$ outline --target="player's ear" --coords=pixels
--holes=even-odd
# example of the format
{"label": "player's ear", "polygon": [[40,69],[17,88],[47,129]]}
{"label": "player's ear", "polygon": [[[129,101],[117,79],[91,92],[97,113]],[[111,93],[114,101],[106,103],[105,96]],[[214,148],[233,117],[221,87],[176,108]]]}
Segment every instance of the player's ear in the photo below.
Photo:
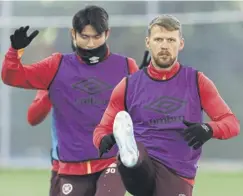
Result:
{"label": "player's ear", "polygon": [[76,36],[76,31],[73,29],[69,30],[71,31],[72,39],[75,40]]}
{"label": "player's ear", "polygon": [[180,42],[179,51],[180,51],[184,48],[185,42],[183,36],[180,40]]}
{"label": "player's ear", "polygon": [[111,29],[110,28],[105,32],[106,40],[109,38]]}
{"label": "player's ear", "polygon": [[149,39],[148,35],[145,39],[145,45],[148,50],[149,48]]}

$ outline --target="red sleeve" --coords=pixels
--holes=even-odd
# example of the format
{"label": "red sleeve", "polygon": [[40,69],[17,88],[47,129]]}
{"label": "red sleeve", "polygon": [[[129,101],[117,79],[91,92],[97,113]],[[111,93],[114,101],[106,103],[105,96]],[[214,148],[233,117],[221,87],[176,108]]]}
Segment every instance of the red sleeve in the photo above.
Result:
{"label": "red sleeve", "polygon": [[118,112],[126,110],[125,109],[125,92],[126,82],[126,78],[124,78],[114,89],[111,96],[107,109],[105,111],[100,123],[96,128],[93,135],[93,142],[96,147],[99,148],[99,147],[101,140],[104,136],[113,132],[113,124],[115,117]]}
{"label": "red sleeve", "polygon": [[216,87],[212,81],[203,74],[204,73],[199,72],[198,75],[199,90],[201,101],[202,107],[206,113],[210,118],[212,121],[208,123],[211,127],[213,130],[213,137],[219,139],[228,139],[238,135],[240,131],[240,124],[238,120],[234,114],[232,112],[229,107],[224,101],[220,95]]}
{"label": "red sleeve", "polygon": [[54,77],[59,65],[60,60],[62,55],[59,53],[54,54],[51,56],[37,63],[36,63],[29,65],[22,65],[19,58],[18,57],[18,51],[12,48],[10,48],[5,56],[2,66],[2,71],[1,76],[4,83],[11,86],[20,87],[28,89],[47,89],[53,78]]}
{"label": "red sleeve", "polygon": [[28,110],[27,118],[30,125],[34,126],[37,125],[43,121],[46,117],[50,111],[52,106],[50,100],[49,101],[48,91],[42,90],[38,90],[35,98],[31,104]]}
{"label": "red sleeve", "polygon": [[131,58],[126,58],[128,59],[128,63],[129,73],[132,74],[138,71],[139,70],[138,65],[137,65],[135,60]]}

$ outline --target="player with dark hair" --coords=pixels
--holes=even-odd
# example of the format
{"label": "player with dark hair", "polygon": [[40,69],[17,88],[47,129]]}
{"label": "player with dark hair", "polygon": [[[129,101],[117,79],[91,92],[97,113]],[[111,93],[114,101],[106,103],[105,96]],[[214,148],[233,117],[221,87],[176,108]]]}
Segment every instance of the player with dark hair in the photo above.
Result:
{"label": "player with dark hair", "polygon": [[[202,73],[191,67],[182,65],[177,61],[178,53],[184,48],[184,40],[182,36],[181,24],[175,17],[168,15],[163,15],[156,18],[150,23],[146,40],[146,45],[150,52],[151,56],[151,64],[146,68],[137,72],[134,74],[125,78],[114,88],[110,101],[101,121],[94,132],[94,144],[99,150],[101,155],[109,151],[116,142],[119,149],[118,164],[118,168],[127,191],[136,196],[192,196],[192,192],[197,169],[198,161],[200,157],[203,144],[212,138],[223,140],[231,138],[239,134],[240,128],[239,122],[228,106],[221,97],[213,82]],[[207,123],[203,123],[203,109],[212,120]],[[105,138],[112,135],[116,138],[114,144]]]}
{"label": "player with dark hair", "polygon": [[[37,63],[27,66],[22,64],[17,55],[18,49],[27,47],[38,34],[37,30],[28,36],[27,32],[30,26],[18,28],[10,37],[11,41],[11,47],[5,56],[2,68],[2,78],[4,83],[8,85],[28,89],[35,89],[48,90],[50,101],[52,105],[53,126],[57,134],[57,151],[59,162],[59,167],[58,171],[60,188],[61,188],[60,196],[68,195],[73,196],[91,196],[95,195],[96,189],[99,185],[98,180],[103,171],[115,162],[117,150],[113,149],[101,159],[97,159],[97,151],[92,142],[93,132],[96,126],[100,121],[109,101],[112,90],[119,83],[121,79],[127,75],[137,71],[138,67],[133,59],[116,54],[111,53],[106,43],[110,33],[108,22],[108,14],[103,8],[96,6],[88,6],[75,14],[73,20],[72,39],[77,52],[69,54],[56,53],[49,57]],[[110,188],[108,193],[99,191],[98,195],[115,195],[114,191],[119,192],[118,186],[116,190]],[[112,141],[115,139],[111,136],[106,136],[107,141]],[[117,184],[115,178],[112,178],[112,183]],[[105,191],[107,191],[107,187],[102,184]]]}

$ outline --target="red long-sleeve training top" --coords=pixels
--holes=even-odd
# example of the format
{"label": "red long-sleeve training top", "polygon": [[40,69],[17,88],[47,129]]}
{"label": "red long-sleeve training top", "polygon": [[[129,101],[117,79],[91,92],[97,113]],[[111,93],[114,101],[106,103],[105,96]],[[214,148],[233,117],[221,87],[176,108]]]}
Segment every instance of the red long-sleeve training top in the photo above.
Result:
{"label": "red long-sleeve training top", "polygon": [[31,104],[28,109],[27,118],[28,121],[30,125],[34,126],[40,124],[46,117],[50,111],[52,106],[52,105],[49,99],[48,92],[47,90],[38,90],[35,98]]}
{"label": "red long-sleeve training top", "polygon": [[[22,65],[16,49],[10,48],[6,54],[3,62],[1,75],[4,83],[11,86],[19,87],[27,89],[35,89],[48,90],[49,86],[55,75],[58,69],[58,66],[61,59],[62,55],[61,53],[56,53],[49,57],[39,62],[29,65]],[[80,163],[67,163],[59,162],[59,174],[79,175],[83,175],[97,172],[102,170],[106,168],[115,161],[115,158],[116,157],[104,160],[96,160],[88,161]],[[138,67],[134,59],[128,57],[128,62],[129,72],[133,73],[137,71]],[[40,117],[36,119],[32,119],[30,120],[37,122],[41,120],[46,113],[42,113],[43,115],[39,114],[34,117]],[[37,109],[44,106],[39,104],[39,107],[36,106]],[[110,53],[108,50],[107,57]],[[42,102],[35,102],[38,103],[44,103]],[[33,105],[32,110],[33,111]]]}

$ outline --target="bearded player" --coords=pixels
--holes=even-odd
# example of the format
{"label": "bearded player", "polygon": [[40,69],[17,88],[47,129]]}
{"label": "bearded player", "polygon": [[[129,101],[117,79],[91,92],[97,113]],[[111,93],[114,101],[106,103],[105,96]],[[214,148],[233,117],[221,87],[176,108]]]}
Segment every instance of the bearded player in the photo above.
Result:
{"label": "bearded player", "polygon": [[[198,161],[201,155],[202,147],[207,141],[213,138],[223,140],[229,139],[239,134],[240,128],[239,122],[228,106],[223,100],[213,82],[202,73],[191,67],[182,65],[177,59],[179,52],[184,48],[184,40],[182,34],[181,24],[175,17],[167,15],[163,15],[153,19],[148,28],[148,34],[146,38],[146,45],[150,52],[151,56],[151,64],[146,68],[134,74],[123,79],[114,89],[109,103],[101,121],[94,133],[94,144],[100,150],[100,154],[107,153],[114,143],[118,145],[119,150],[118,163],[118,168],[125,186],[130,193],[137,196],[177,196],[179,195],[192,196],[192,192],[197,169]],[[203,109],[212,121],[205,123],[203,120]],[[113,144],[106,141],[106,137],[113,135],[115,139]]]}

